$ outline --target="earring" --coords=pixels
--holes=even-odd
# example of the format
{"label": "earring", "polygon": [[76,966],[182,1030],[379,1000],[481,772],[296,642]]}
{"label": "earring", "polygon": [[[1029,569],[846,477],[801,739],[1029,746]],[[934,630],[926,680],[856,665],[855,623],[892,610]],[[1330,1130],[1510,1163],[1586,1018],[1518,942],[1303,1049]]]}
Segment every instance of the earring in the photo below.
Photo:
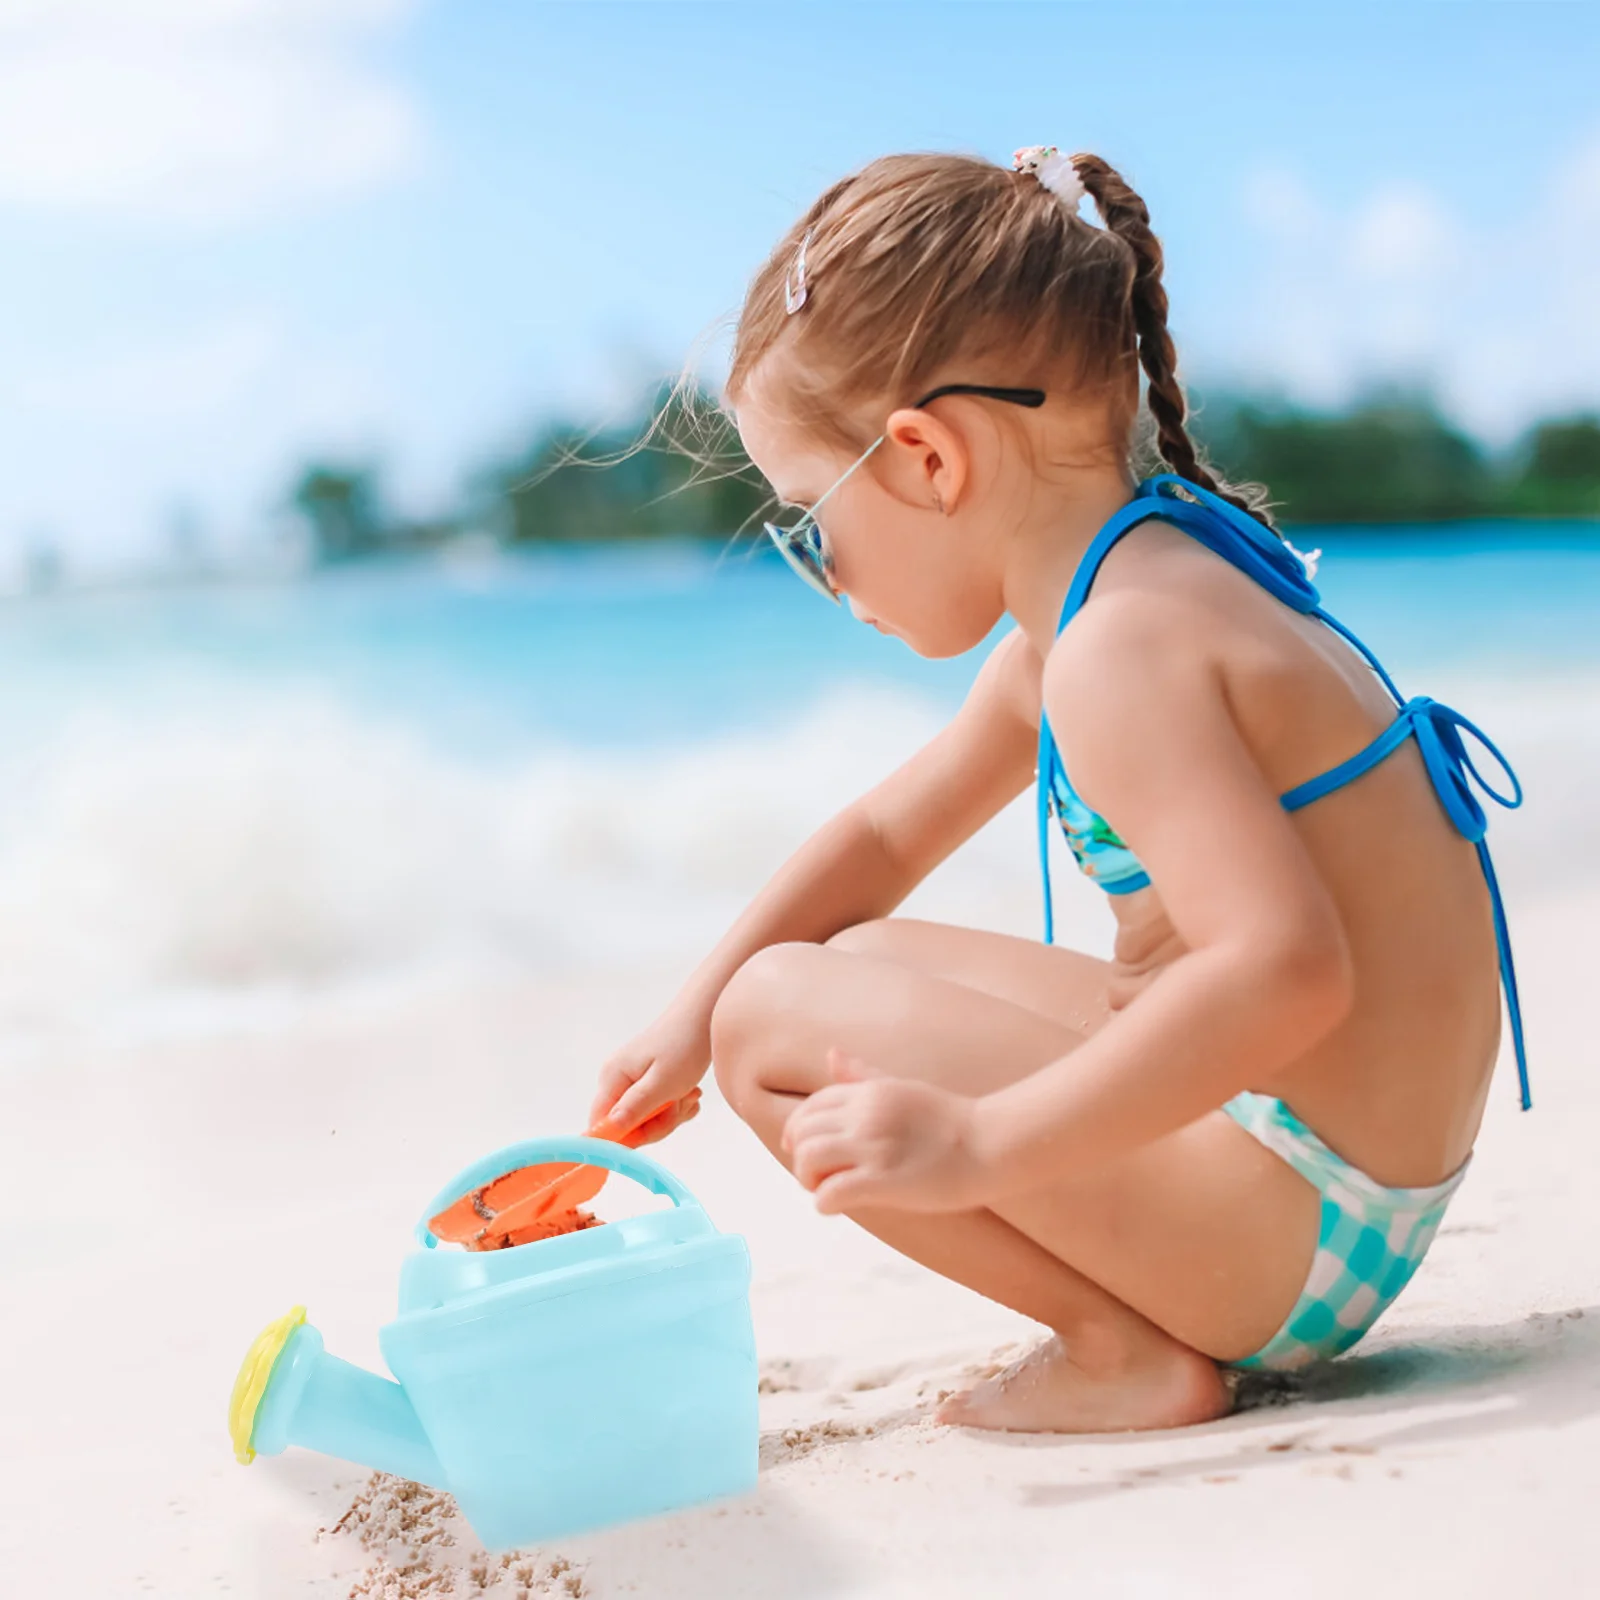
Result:
{"label": "earring", "polygon": [[941,515],[945,515],[945,508],[942,497],[937,489],[933,489],[933,493],[934,505],[937,512]]}

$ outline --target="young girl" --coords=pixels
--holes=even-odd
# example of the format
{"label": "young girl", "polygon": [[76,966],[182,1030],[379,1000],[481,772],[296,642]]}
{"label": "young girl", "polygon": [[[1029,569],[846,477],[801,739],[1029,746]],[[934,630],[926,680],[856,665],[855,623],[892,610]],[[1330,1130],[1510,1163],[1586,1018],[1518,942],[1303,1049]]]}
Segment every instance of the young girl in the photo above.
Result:
{"label": "young girl", "polygon": [[[810,508],[794,529],[767,528],[812,586],[929,658],[969,651],[1009,612],[1018,625],[989,655],[960,713],[929,745],[818,831],[774,876],[661,1017],[605,1064],[593,1114],[658,1137],[693,1114],[710,1064],[729,1103],[829,1214],[842,1212],[903,1253],[1054,1330],[1014,1367],[944,1403],[938,1420],[993,1429],[1094,1430],[1168,1427],[1217,1417],[1229,1404],[1221,1367],[1293,1368],[1344,1351],[1364,1334],[1417,1268],[1470,1158],[1500,1037],[1497,946],[1522,1067],[1514,978],[1473,780],[1504,805],[1521,801],[1485,786],[1463,745],[1464,718],[1426,698],[1405,702],[1373,657],[1319,608],[1306,559],[1279,540],[1258,501],[1220,483],[1195,457],[1167,326],[1161,250],[1140,197],[1098,156],[1020,151],[1014,170],[944,154],[882,158],[823,193],[754,278],[739,322],[727,397],[748,453],[783,501]],[[1111,961],[1058,948],[1046,942],[889,916],[917,882],[1030,784],[1038,773],[1042,850],[1051,815],[1117,914]],[[1136,483],[1128,463],[1142,367],[1168,473]],[[1105,226],[1077,214],[1086,192]]]}

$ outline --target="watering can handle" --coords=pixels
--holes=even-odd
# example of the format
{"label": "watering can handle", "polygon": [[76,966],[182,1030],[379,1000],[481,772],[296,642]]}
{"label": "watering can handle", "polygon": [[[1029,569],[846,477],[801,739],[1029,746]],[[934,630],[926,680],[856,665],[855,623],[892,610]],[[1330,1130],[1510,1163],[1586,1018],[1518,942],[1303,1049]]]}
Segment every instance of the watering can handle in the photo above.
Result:
{"label": "watering can handle", "polygon": [[522,1167],[560,1161],[602,1167],[632,1179],[652,1192],[669,1197],[677,1205],[698,1205],[690,1190],[661,1164],[640,1151],[612,1141],[577,1135],[566,1135],[529,1140],[506,1146],[468,1166],[435,1196],[415,1228],[415,1238],[426,1248],[436,1247],[438,1240],[429,1227],[430,1220],[464,1195]]}

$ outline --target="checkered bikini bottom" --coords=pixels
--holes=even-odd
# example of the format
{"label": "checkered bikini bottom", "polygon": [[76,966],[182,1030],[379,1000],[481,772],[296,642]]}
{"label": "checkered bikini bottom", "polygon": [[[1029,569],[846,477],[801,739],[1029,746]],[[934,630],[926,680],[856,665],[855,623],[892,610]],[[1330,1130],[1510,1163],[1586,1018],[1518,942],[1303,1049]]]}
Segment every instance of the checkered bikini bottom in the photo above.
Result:
{"label": "checkered bikini bottom", "polygon": [[1226,1103],[1222,1110],[1319,1189],[1322,1198],[1319,1244],[1305,1286],[1284,1324],[1260,1350],[1226,1365],[1247,1369],[1291,1370],[1340,1354],[1360,1340],[1403,1289],[1420,1265],[1472,1157],[1441,1183],[1423,1188],[1386,1188],[1333,1152],[1278,1099],[1246,1091]]}

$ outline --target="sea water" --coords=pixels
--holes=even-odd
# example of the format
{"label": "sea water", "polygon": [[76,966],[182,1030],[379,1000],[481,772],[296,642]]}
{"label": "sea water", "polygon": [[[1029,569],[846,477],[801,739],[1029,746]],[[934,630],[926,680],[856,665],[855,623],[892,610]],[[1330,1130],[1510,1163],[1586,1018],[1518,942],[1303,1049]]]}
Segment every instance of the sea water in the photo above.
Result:
{"label": "sea water", "polygon": [[[533,972],[659,960],[688,969],[775,866],[823,820],[910,754],[949,718],[1003,627],[969,656],[931,663],[816,598],[768,554],[710,543],[366,562],[300,580],[54,594],[0,606],[0,1047],[66,1029],[129,1030],[283,1013],[311,996],[440,974]],[[1330,607],[1378,649],[1406,692],[1433,692],[1481,720],[1544,788],[1544,829],[1585,840],[1584,786],[1600,766],[1600,526],[1526,522],[1295,533],[1296,544],[1323,548],[1317,580]],[[1026,800],[945,869],[943,913],[1032,933],[1038,907]],[[1511,844],[1512,881],[1540,870],[1538,850]],[[1533,831],[1496,815],[1494,840]],[[1098,901],[1073,901],[1089,929]]]}

